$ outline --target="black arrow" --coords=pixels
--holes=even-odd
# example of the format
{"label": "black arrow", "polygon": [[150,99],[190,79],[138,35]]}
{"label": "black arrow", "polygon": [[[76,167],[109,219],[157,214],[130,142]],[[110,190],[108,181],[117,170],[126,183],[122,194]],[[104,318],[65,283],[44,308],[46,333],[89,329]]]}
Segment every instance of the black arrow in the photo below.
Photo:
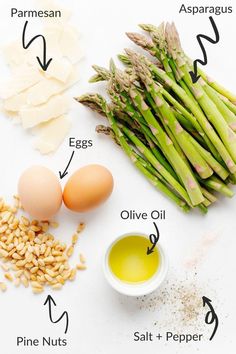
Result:
{"label": "black arrow", "polygon": [[189,73],[191,77],[193,83],[195,83],[199,80],[200,76],[199,74],[198,76],[197,63],[199,63],[205,66],[207,63],[208,62],[207,57],[206,51],[204,46],[202,42],[202,39],[204,39],[208,41],[213,44],[217,44],[219,42],[220,38],[218,30],[216,25],[212,17],[210,15],[209,19],[213,28],[215,36],[215,40],[210,37],[203,34],[198,34],[196,37],[199,44],[201,48],[203,55],[204,60],[198,59],[196,59],[193,63],[193,71],[189,71]]}
{"label": "black arrow", "polygon": [[205,317],[205,323],[208,324],[213,324],[215,321],[215,324],[214,329],[210,338],[208,339],[211,341],[215,335],[218,327],[219,323],[218,317],[211,303],[211,300],[208,298],[204,296],[202,297],[203,303],[203,308],[207,304],[210,309],[210,311],[208,311]]}
{"label": "black arrow", "polygon": [[74,155],[75,151],[73,151],[69,161],[64,171],[63,170],[63,174],[60,170],[59,173],[60,179],[63,179],[68,173],[67,171],[72,160]]}
{"label": "black arrow", "polygon": [[211,309],[212,311],[213,307],[211,304],[212,301],[208,298],[205,296],[202,297],[203,302],[203,306],[205,306],[207,304]]}
{"label": "black arrow", "polygon": [[23,29],[22,38],[22,44],[24,49],[28,49],[28,48],[32,43],[36,39],[41,37],[43,40],[43,58],[42,62],[41,60],[38,56],[36,57],[39,63],[39,64],[44,71],[45,71],[49,68],[48,67],[52,60],[52,58],[50,58],[47,62],[46,55],[46,41],[44,36],[42,35],[37,35],[31,39],[28,43],[27,45],[25,42],[25,35],[26,29],[28,22],[29,21],[26,21]]}
{"label": "black arrow", "polygon": [[147,247],[147,251],[146,254],[149,255],[152,253],[153,253],[155,247],[159,239],[159,231],[157,226],[155,222],[152,223],[154,224],[156,231],[156,236],[155,234],[151,234],[149,235],[149,239],[152,245],[152,247]]}
{"label": "black arrow", "polygon": [[56,305],[56,304],[53,298],[49,295],[48,295],[44,304],[45,305],[47,305],[48,302],[49,310],[49,317],[51,322],[55,324],[56,323],[60,322],[63,318],[65,315],[66,319],[66,327],[64,333],[66,334],[68,330],[69,322],[69,318],[67,310],[66,312],[65,310],[61,316],[60,316],[58,320],[54,321],[52,318],[52,302],[55,307]]}

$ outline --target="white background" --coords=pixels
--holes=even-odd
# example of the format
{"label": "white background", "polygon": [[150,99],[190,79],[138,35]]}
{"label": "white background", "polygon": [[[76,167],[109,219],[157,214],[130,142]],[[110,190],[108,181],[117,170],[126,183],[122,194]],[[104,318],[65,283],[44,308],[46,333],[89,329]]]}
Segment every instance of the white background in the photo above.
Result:
{"label": "white background", "polygon": [[[115,184],[113,195],[106,204],[91,214],[77,215],[62,209],[58,218],[62,226],[54,233],[61,239],[69,242],[71,236],[79,221],[85,221],[87,226],[80,240],[74,259],[74,263],[80,250],[84,253],[88,261],[88,271],[79,273],[76,282],[68,284],[59,292],[46,291],[43,295],[34,296],[29,289],[10,287],[6,294],[0,294],[0,350],[2,354],[35,353],[105,354],[136,353],[156,354],[193,353],[215,354],[223,351],[228,354],[232,354],[236,351],[235,326],[236,311],[235,300],[236,295],[235,278],[235,213],[236,199],[229,200],[225,198],[220,199],[205,217],[197,212],[185,215],[158,192],[137,172],[120,149],[106,137],[96,135],[94,127],[102,121],[99,117],[72,100],[72,108],[70,114],[73,124],[71,135],[78,138],[93,139],[94,147],[86,151],[78,151],[70,167],[70,173],[83,165],[91,163],[101,163],[108,167],[113,173]],[[218,331],[213,341],[208,341],[210,329],[202,326],[205,337],[204,342],[191,345],[161,342],[145,343],[134,343],[133,338],[134,331],[161,331],[172,330],[171,326],[165,327],[163,323],[170,322],[172,314],[159,308],[149,310],[140,307],[140,300],[127,298],[116,293],[107,285],[102,272],[102,258],[107,245],[118,235],[135,230],[148,233],[152,232],[152,221],[125,221],[120,219],[120,213],[123,209],[149,212],[154,209],[166,209],[167,219],[158,223],[161,234],[161,241],[167,252],[170,260],[169,277],[176,279],[176,287],[182,279],[192,279],[194,271],[184,266],[185,260],[193,255],[198,244],[207,234],[218,235],[217,239],[198,266],[196,280],[203,290],[202,294],[211,298],[217,311],[220,322]],[[110,58],[120,52],[127,46],[133,46],[125,36],[125,31],[136,31],[138,22],[158,24],[162,21],[175,21],[186,52],[194,58],[201,55],[195,37],[199,33],[211,34],[211,27],[207,15],[178,14],[181,1],[166,0],[161,2],[154,0],[139,1],[125,0],[114,1],[104,0],[77,1],[69,0],[62,3],[73,11],[72,21],[82,34],[86,59],[81,64],[80,81],[72,90],[71,97],[93,90],[103,90],[103,85],[91,85],[86,82],[92,74],[91,64],[95,63],[106,66]],[[31,145],[31,137],[5,117],[1,116],[0,128],[1,178],[0,194],[8,199],[16,192],[18,177],[27,166],[37,163],[48,166],[56,173],[66,165],[71,153],[66,141],[54,155],[45,157],[34,150]],[[221,36],[220,44],[213,46],[207,45],[209,64],[206,70],[219,81],[230,89],[235,91],[235,13],[228,15],[214,16]],[[16,347],[16,336],[39,339],[43,336],[63,337],[64,323],[54,325],[49,322],[47,309],[43,305],[48,293],[52,294],[57,304],[56,314],[59,316],[66,309],[70,316],[70,325],[67,337],[68,347],[34,348]],[[35,9],[35,1],[9,0],[0,3],[0,45],[17,38],[22,31],[25,19],[11,19],[10,14],[10,7],[21,9]],[[233,5],[232,1],[220,1],[188,1],[188,5],[195,4],[213,5],[222,4]],[[180,332],[199,333],[192,323],[191,329],[186,326],[177,330]],[[7,73],[7,66],[1,61],[0,73],[3,78]],[[36,20],[29,19],[32,30],[37,27]]]}

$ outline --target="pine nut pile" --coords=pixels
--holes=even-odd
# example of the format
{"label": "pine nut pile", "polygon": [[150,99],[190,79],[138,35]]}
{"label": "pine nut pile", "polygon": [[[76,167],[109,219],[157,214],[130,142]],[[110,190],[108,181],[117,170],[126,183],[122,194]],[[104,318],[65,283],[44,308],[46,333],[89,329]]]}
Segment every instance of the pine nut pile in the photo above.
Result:
{"label": "pine nut pile", "polygon": [[[31,286],[34,293],[39,293],[43,292],[46,285],[50,286],[53,289],[58,290],[62,288],[66,281],[73,281],[76,277],[77,270],[86,270],[85,259],[82,253],[79,258],[80,262],[73,268],[69,265],[68,261],[74,252],[74,248],[78,240],[79,233],[84,229],[84,224],[80,223],[72,238],[71,244],[68,246],[56,239],[49,231],[50,227],[54,228],[58,226],[58,223],[48,221],[42,222],[35,220],[31,221],[24,216],[17,217],[17,214],[22,207],[18,196],[14,196],[15,202],[14,206],[7,205],[3,199],[0,199],[0,251],[1,267],[4,272],[5,280],[13,282],[17,288],[21,284],[26,288]],[[6,291],[7,287],[6,282],[0,282],[0,291]]]}

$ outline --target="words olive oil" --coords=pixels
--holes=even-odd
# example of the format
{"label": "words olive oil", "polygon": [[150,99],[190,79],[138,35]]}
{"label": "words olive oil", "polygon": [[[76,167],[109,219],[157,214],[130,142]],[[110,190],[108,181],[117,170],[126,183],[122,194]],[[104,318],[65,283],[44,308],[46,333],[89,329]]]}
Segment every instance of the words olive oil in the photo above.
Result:
{"label": "words olive oil", "polygon": [[111,270],[114,275],[121,280],[128,283],[139,283],[144,282],[150,279],[157,271],[159,267],[160,263],[160,255],[158,250],[156,246],[151,254],[147,255],[147,248],[150,247],[150,241],[146,238],[142,236],[131,235],[123,238],[117,241],[110,250],[108,262]]}

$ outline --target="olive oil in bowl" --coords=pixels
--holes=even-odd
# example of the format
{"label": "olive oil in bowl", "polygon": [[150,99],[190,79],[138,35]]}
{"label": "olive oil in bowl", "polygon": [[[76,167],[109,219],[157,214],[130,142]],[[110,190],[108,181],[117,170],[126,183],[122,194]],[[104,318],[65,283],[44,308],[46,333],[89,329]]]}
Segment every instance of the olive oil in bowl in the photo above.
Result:
{"label": "olive oil in bowl", "polygon": [[156,246],[151,254],[147,255],[147,248],[150,247],[150,240],[143,236],[134,235],[130,235],[125,237],[118,240],[112,247],[110,251],[108,260],[110,269],[114,275],[120,280],[127,283],[141,283],[147,281],[153,277],[156,273],[160,265],[160,255],[157,247]]}
{"label": "olive oil in bowl", "polygon": [[168,268],[168,262],[167,257],[159,241],[154,248],[152,246],[153,252],[148,255],[146,250],[151,247],[149,236],[143,233],[133,232],[134,233],[125,234],[116,238],[106,250],[103,264],[104,274],[107,281],[115,290],[122,294],[130,296],[140,296],[148,294],[157,289],[163,282],[166,276]]}

